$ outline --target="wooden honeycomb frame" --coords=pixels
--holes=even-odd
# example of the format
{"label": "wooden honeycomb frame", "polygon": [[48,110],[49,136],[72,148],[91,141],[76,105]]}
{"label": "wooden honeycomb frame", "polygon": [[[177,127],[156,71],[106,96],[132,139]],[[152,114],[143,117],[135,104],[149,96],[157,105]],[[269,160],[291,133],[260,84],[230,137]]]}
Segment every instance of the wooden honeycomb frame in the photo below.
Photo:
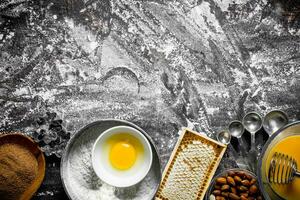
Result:
{"label": "wooden honeycomb frame", "polygon": [[[185,199],[192,200],[194,199],[199,200],[203,199],[210,182],[226,150],[226,145],[213,140],[203,135],[188,129],[184,129],[177,142],[169,160],[164,171],[162,180],[155,198],[157,200],[174,200]],[[203,172],[203,167],[205,171]]]}

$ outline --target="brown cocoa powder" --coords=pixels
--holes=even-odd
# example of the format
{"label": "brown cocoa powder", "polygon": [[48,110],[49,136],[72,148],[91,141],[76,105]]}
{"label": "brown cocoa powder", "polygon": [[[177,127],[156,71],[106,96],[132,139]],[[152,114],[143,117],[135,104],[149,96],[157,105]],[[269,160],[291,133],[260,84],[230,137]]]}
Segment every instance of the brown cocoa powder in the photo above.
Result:
{"label": "brown cocoa powder", "polygon": [[32,153],[26,148],[20,145],[16,144],[11,144],[7,143],[9,144],[4,144],[0,146],[0,196],[2,200],[18,200],[27,188],[31,185],[33,181],[36,177],[38,172],[38,163],[36,159]]}

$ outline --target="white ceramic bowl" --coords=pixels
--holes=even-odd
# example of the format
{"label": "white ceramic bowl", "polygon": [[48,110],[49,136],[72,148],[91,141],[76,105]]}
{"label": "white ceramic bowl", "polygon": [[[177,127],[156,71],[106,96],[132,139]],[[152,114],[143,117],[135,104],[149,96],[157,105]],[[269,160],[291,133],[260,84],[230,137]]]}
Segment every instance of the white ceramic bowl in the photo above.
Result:
{"label": "white ceramic bowl", "polygon": [[[100,179],[110,185],[117,187],[129,187],[134,185],[138,183],[146,176],[150,169],[152,164],[152,151],[150,143],[147,139],[141,132],[134,128],[127,126],[116,126],[105,131],[99,136],[94,144],[92,151],[92,165],[95,172]],[[114,168],[111,164],[109,158],[109,150],[107,146],[108,141],[111,137],[121,133],[125,133],[134,137],[139,141],[143,148],[143,155],[137,158],[136,162],[130,169],[126,170],[119,170]]]}

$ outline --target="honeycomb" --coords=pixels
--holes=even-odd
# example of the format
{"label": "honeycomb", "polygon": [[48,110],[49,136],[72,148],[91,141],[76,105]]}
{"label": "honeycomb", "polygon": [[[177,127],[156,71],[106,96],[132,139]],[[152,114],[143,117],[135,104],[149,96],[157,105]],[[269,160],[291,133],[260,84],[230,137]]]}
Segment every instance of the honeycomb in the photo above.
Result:
{"label": "honeycomb", "polygon": [[204,198],[205,193],[221,159],[226,149],[226,146],[198,133],[185,129],[178,141],[173,151],[170,159],[165,169],[161,183],[155,198],[157,200],[199,200]]}

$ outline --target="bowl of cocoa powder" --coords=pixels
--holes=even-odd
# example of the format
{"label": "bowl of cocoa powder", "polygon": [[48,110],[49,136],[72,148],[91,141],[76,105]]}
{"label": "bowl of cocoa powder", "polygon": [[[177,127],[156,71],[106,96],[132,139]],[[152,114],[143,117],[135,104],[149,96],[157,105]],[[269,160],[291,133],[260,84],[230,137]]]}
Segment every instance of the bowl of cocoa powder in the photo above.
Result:
{"label": "bowl of cocoa powder", "polygon": [[1,200],[29,200],[34,194],[40,186],[43,180],[45,173],[45,159],[43,154],[41,150],[37,144],[30,138],[26,136],[19,133],[0,133],[0,194]]}

